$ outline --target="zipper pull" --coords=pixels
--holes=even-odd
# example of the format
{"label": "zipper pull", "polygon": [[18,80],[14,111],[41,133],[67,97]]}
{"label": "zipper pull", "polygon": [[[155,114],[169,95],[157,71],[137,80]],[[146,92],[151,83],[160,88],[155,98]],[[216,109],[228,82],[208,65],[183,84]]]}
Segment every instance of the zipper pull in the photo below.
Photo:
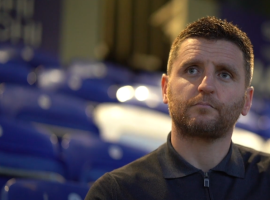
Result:
{"label": "zipper pull", "polygon": [[208,172],[205,172],[204,175],[204,187],[209,187],[209,179]]}

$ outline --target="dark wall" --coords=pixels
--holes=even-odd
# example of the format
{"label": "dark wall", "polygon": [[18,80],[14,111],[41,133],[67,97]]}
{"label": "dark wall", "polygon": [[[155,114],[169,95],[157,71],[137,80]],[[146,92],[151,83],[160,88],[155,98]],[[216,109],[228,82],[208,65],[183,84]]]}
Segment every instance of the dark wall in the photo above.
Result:
{"label": "dark wall", "polygon": [[25,45],[30,46],[38,49],[42,49],[55,55],[59,55],[60,21],[61,23],[61,0],[48,0],[44,1],[36,0],[0,0],[0,44]]}
{"label": "dark wall", "polygon": [[127,0],[123,1],[119,0],[105,0],[104,24],[103,31],[104,33],[103,38],[109,48],[109,53],[105,59],[113,61],[132,67],[134,69],[165,70],[169,50],[170,42],[160,28],[154,27],[150,25],[150,16],[167,2],[169,0]]}

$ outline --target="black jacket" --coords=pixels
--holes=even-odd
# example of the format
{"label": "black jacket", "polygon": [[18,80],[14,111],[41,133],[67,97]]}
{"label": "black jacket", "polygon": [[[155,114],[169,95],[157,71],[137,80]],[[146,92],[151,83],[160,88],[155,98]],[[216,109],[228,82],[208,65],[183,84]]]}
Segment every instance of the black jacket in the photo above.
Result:
{"label": "black jacket", "polygon": [[169,134],[167,143],[163,145],[151,153],[123,167],[106,174],[95,182],[86,196],[85,200],[176,200],[270,200],[270,156],[264,153],[258,152],[252,149],[238,145],[232,143],[229,152],[221,162],[207,173],[203,173],[201,170],[194,167],[184,160],[174,149],[171,144]]}

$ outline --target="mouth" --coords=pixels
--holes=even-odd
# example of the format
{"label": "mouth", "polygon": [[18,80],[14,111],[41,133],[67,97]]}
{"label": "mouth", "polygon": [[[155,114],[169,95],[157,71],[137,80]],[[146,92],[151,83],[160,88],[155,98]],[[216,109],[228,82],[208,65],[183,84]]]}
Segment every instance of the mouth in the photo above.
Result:
{"label": "mouth", "polygon": [[205,107],[205,108],[209,107],[214,108],[210,103],[206,102],[199,102],[197,103],[193,106]]}

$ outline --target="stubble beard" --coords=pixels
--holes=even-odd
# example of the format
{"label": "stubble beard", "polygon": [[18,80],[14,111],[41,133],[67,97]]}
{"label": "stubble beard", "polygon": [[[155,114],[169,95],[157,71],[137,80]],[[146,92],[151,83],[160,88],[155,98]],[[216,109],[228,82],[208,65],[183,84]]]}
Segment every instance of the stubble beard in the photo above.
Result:
{"label": "stubble beard", "polygon": [[[168,101],[169,111],[178,134],[182,137],[191,138],[198,138],[209,141],[213,141],[220,138],[226,136],[229,131],[233,129],[236,122],[239,117],[241,112],[244,105],[245,100],[244,96],[238,100],[230,104],[223,104],[216,100],[211,96],[207,94],[200,94],[191,99],[186,101],[182,100],[177,100],[169,88],[168,95],[169,103]],[[189,109],[197,103],[203,101],[210,103],[216,110],[218,114],[217,116],[209,120],[197,119],[195,117],[191,117],[188,113]],[[198,115],[201,115],[201,119],[205,115],[209,115],[211,111],[206,108],[199,108],[197,111]]]}

